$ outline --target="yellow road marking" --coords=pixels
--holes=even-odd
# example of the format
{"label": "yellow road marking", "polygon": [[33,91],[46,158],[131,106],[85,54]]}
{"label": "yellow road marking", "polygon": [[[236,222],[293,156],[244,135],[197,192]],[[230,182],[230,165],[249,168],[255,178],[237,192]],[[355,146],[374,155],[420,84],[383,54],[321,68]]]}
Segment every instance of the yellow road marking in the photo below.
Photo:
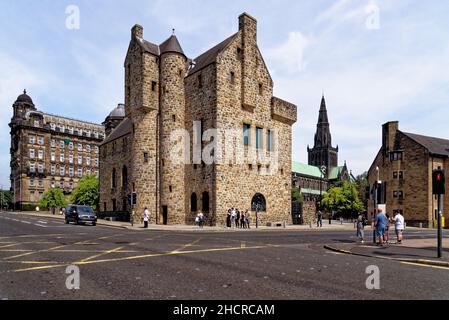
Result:
{"label": "yellow road marking", "polygon": [[4,239],[19,238],[36,237],[59,236],[65,235],[63,234],[40,234],[38,235],[28,235],[14,236],[0,237],[0,239]]}
{"label": "yellow road marking", "polygon": [[179,252],[186,248],[191,247],[200,241],[203,238],[200,238],[190,243],[184,245],[179,248],[172,251],[170,252]]}
{"label": "yellow road marking", "polygon": [[3,260],[9,260],[15,258],[26,256],[34,254],[43,252],[47,252],[67,246],[65,245],[61,245],[59,246],[53,247],[48,249],[44,249],[31,252],[29,252],[17,255],[4,258]]}
{"label": "yellow road marking", "polygon": [[[125,247],[122,247],[124,246],[113,249],[104,251],[96,255],[91,256],[87,258],[81,260],[78,262],[83,262],[91,260],[101,256],[115,252]],[[77,262],[73,263],[76,264],[77,264]]]}
{"label": "yellow road marking", "polygon": [[449,270],[449,267],[439,266],[430,265],[422,264],[418,263],[406,262],[401,261],[401,263],[410,265],[414,265],[418,266],[434,268],[438,269],[442,269]]}
{"label": "yellow road marking", "polygon": [[242,241],[241,242],[241,248],[245,248],[246,246],[246,242]]}
{"label": "yellow road marking", "polygon": [[140,259],[152,257],[164,256],[175,255],[190,254],[212,252],[217,252],[239,250],[257,249],[266,248],[270,246],[257,246],[241,248],[239,245],[239,247],[223,248],[204,249],[200,250],[186,251],[170,251],[162,253],[150,254],[134,256],[118,258],[110,259],[87,261],[76,263],[62,264],[58,265],[54,265],[35,267],[21,269],[11,270],[11,272],[20,272],[40,270],[59,267],[62,267],[74,264],[79,265],[84,265],[102,263],[123,261]]}

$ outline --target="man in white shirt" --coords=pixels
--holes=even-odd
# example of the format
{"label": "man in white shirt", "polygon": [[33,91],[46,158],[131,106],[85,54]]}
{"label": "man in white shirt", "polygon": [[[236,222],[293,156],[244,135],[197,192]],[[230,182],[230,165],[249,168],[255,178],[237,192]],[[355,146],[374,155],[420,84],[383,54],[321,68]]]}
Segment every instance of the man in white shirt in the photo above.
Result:
{"label": "man in white shirt", "polygon": [[148,209],[149,208],[145,208],[143,218],[144,224],[144,228],[148,228],[148,224],[150,217],[150,213]]}
{"label": "man in white shirt", "polygon": [[397,243],[400,244],[402,243],[403,234],[404,226],[404,218],[399,211],[394,218],[396,236],[397,236]]}

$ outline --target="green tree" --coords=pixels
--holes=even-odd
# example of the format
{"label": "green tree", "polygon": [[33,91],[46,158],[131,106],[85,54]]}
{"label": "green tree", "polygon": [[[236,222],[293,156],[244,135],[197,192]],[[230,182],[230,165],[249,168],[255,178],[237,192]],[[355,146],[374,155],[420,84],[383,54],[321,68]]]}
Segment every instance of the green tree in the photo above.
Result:
{"label": "green tree", "polygon": [[357,187],[356,183],[348,181],[344,181],[341,186],[334,186],[329,189],[323,196],[321,203],[323,207],[330,211],[336,211],[342,214],[342,216],[349,218],[353,218],[357,212],[360,212],[365,210],[363,203],[359,199]]}
{"label": "green tree", "polygon": [[94,211],[97,211],[98,206],[99,202],[99,179],[94,176],[85,176],[79,181],[77,186],[71,195],[70,199],[73,204],[82,205],[88,205],[93,207]]}
{"label": "green tree", "polygon": [[293,202],[294,201],[301,203],[303,202],[303,198],[302,194],[298,188],[294,186],[292,188],[292,192],[291,197]]}
{"label": "green tree", "polygon": [[55,208],[59,208],[64,207],[66,206],[66,202],[62,190],[58,188],[52,188],[50,189],[44,193],[39,203],[39,206],[43,208],[47,208],[51,209],[53,215],[54,213],[55,215]]}
{"label": "green tree", "polygon": [[0,190],[0,205],[4,207],[8,206],[11,202],[11,192],[8,190]]}

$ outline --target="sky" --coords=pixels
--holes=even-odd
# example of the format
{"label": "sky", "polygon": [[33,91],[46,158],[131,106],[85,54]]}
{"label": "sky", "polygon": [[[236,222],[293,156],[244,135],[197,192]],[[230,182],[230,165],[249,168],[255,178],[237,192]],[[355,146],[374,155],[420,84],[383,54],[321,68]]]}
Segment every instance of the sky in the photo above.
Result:
{"label": "sky", "polygon": [[449,18],[449,2],[436,0],[424,1],[400,0],[253,0],[228,0],[224,1],[200,0],[130,0],[126,1],[106,0],[40,0],[0,0],[0,164],[0,185],[9,188],[10,137],[8,124],[12,115],[12,104],[25,87],[40,111],[101,123],[109,112],[124,99],[123,64],[130,38],[130,29],[136,22],[144,26],[144,39],[159,44],[171,35],[173,27],[187,57],[193,58],[237,31],[239,14],[246,11],[258,20],[258,44],[274,82],[274,95],[298,105],[298,122],[293,126],[293,160],[307,163],[307,144],[312,147],[322,92],[326,98],[333,144],[339,146],[339,161],[341,165],[345,160],[355,176],[368,169],[381,145],[381,124],[390,121],[399,121],[399,130],[449,139]]}

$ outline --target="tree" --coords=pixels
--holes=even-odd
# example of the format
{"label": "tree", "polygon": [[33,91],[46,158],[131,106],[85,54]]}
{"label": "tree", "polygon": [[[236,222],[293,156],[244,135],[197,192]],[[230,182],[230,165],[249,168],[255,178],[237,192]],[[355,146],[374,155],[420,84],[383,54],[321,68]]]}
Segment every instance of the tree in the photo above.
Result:
{"label": "tree", "polygon": [[337,211],[344,216],[348,218],[353,218],[354,214],[365,210],[363,203],[359,200],[357,186],[355,183],[348,181],[344,181],[341,186],[333,186],[324,194],[321,202],[323,207],[331,211]]}
{"label": "tree", "polygon": [[367,199],[368,201],[367,194],[367,189],[369,192],[369,187],[368,174],[369,173],[365,172],[356,177],[355,179],[355,183],[357,187],[357,189],[359,193],[359,198],[361,202],[365,205],[367,205]]}
{"label": "tree", "polygon": [[52,188],[50,189],[44,193],[39,203],[39,206],[43,208],[50,208],[52,212],[52,214],[55,214],[55,208],[59,208],[64,207],[66,206],[66,202],[62,190],[58,188]]}
{"label": "tree", "polygon": [[294,201],[301,203],[303,202],[303,198],[302,194],[298,188],[294,186],[292,188],[292,192],[291,197],[293,202]]}
{"label": "tree", "polygon": [[0,190],[0,206],[2,206],[2,209],[7,206],[11,203],[11,192],[8,190]]}
{"label": "tree", "polygon": [[99,179],[94,176],[85,176],[79,181],[77,186],[71,195],[70,199],[73,204],[82,205],[88,205],[93,207],[94,211],[97,211],[98,206],[99,202]]}

